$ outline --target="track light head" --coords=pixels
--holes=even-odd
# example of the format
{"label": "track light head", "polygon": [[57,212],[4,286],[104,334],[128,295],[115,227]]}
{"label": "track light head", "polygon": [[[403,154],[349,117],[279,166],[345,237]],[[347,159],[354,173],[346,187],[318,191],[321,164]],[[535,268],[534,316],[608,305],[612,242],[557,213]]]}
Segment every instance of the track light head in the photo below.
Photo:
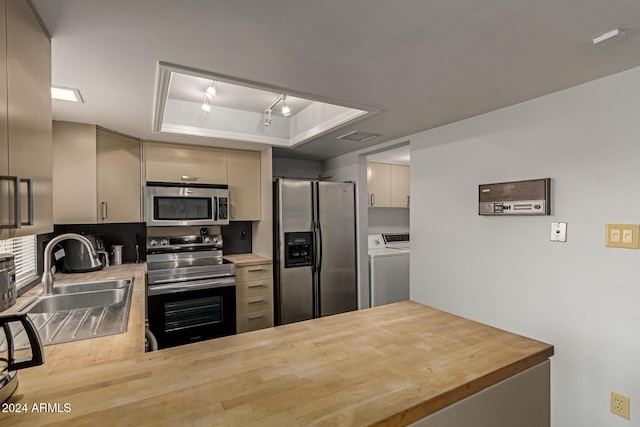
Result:
{"label": "track light head", "polygon": [[212,82],[208,88],[206,89],[205,96],[209,99],[211,99],[216,96],[217,91],[216,89],[215,82]]}
{"label": "track light head", "polygon": [[267,127],[271,126],[271,122],[272,122],[271,118],[271,114],[272,110],[270,109],[266,110],[267,116],[264,121],[264,126],[268,126]]}
{"label": "track light head", "polygon": [[209,113],[211,110],[211,106],[206,102],[202,104],[202,109],[205,113]]}
{"label": "track light head", "polygon": [[282,106],[281,111],[283,115],[284,116],[286,117],[290,115],[291,111],[287,104],[286,103],[286,95],[282,95]]}

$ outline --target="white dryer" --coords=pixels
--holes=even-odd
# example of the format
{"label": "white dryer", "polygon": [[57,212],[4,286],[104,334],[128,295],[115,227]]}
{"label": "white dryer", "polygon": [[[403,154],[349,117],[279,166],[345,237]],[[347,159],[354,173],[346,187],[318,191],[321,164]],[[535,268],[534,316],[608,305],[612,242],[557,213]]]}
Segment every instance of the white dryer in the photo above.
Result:
{"label": "white dryer", "polygon": [[369,235],[369,268],[370,290],[370,302],[372,307],[402,301],[409,299],[409,260],[410,256],[409,243],[409,233],[405,234],[385,234]]}

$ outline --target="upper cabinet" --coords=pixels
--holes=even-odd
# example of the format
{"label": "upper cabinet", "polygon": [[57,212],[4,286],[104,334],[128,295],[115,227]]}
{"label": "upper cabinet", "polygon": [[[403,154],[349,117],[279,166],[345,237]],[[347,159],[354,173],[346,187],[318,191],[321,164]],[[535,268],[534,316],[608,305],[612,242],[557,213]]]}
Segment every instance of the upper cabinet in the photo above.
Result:
{"label": "upper cabinet", "polygon": [[227,184],[226,150],[208,147],[177,144],[150,142],[145,142],[146,181],[173,182],[186,182],[216,184]]}
{"label": "upper cabinet", "polygon": [[390,164],[390,180],[391,196],[390,207],[402,207],[406,208],[410,207],[410,166]]}
{"label": "upper cabinet", "polygon": [[[51,81],[51,44],[29,2],[25,0],[2,0],[0,4],[0,20],[7,25],[0,30],[0,159],[0,173],[2,177],[0,191],[2,199],[0,203],[0,239],[50,232],[53,228],[52,201],[52,140]],[[14,214],[19,211],[20,217]]]}
{"label": "upper cabinet", "polygon": [[368,204],[369,207],[390,207],[390,165],[385,163],[369,162],[367,170],[367,182]]}
{"label": "upper cabinet", "polygon": [[119,134],[114,133],[98,128],[96,136],[96,181],[98,222],[105,223],[137,222],[141,221],[141,191],[142,187],[141,174],[140,140]]}
{"label": "upper cabinet", "polygon": [[[6,26],[0,29],[0,176],[9,176],[8,135],[7,131],[8,121],[7,109],[8,105],[7,90],[7,52],[6,39],[7,41]],[[0,0],[0,18],[5,25],[6,19],[6,1]],[[0,208],[0,225],[5,226],[8,220],[8,211],[4,208]],[[6,183],[1,181],[0,193],[1,197],[0,201],[4,203],[7,192]],[[4,236],[0,229],[0,239]]]}
{"label": "upper cabinet", "polygon": [[94,125],[55,121],[53,128],[54,152],[54,220],[56,224],[83,224],[129,222],[141,222],[141,171],[140,140],[98,128]]}
{"label": "upper cabinet", "polygon": [[227,160],[228,180],[230,200],[230,221],[245,221],[260,220],[261,216],[261,196],[260,192],[261,174],[261,163],[260,152],[235,150],[227,150]]}
{"label": "upper cabinet", "polygon": [[408,208],[410,204],[410,190],[409,186],[410,180],[410,167],[408,166],[374,162],[368,162],[367,169],[367,187],[368,199],[367,203],[368,207],[393,207]]}

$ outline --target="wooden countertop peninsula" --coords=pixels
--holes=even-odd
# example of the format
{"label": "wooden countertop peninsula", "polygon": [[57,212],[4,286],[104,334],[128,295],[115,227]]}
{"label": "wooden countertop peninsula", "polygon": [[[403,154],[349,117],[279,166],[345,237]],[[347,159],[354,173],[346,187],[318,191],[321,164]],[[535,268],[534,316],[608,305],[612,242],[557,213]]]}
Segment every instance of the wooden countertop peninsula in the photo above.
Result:
{"label": "wooden countertop peninsula", "polygon": [[[404,425],[436,411],[540,363],[553,355],[553,346],[490,327],[413,302],[399,303],[257,331],[145,354],[139,346],[125,344],[122,348],[116,348],[106,341],[110,337],[46,347],[46,365],[20,371],[20,386],[9,402],[27,404],[28,413],[0,413],[0,425],[109,425],[130,426],[153,425],[253,426],[293,426]],[[30,411],[34,403],[70,404],[70,412],[43,413]],[[130,331],[141,341],[141,329],[130,324]]]}

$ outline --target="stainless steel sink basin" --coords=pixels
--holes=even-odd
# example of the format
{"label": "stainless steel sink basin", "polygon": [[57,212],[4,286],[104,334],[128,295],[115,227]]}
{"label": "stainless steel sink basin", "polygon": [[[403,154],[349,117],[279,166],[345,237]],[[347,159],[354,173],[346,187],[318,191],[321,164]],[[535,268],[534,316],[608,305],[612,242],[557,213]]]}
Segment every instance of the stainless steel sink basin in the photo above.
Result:
{"label": "stainless steel sink basin", "polygon": [[77,293],[98,291],[116,289],[127,288],[132,281],[131,277],[126,279],[116,279],[112,280],[88,282],[63,284],[54,286],[54,294],[70,294]]}
{"label": "stainless steel sink basin", "polygon": [[122,302],[126,293],[124,289],[108,289],[89,292],[73,293],[68,293],[56,295],[38,297],[34,303],[25,309],[30,313],[52,313],[69,310],[105,306],[110,306]]}
{"label": "stainless steel sink basin", "polygon": [[[38,330],[43,344],[48,345],[99,337],[126,332],[131,302],[134,278],[54,285],[54,295],[39,295],[22,307],[19,310],[27,313]],[[28,341],[24,331],[15,331],[16,343],[16,348],[27,347]]]}

